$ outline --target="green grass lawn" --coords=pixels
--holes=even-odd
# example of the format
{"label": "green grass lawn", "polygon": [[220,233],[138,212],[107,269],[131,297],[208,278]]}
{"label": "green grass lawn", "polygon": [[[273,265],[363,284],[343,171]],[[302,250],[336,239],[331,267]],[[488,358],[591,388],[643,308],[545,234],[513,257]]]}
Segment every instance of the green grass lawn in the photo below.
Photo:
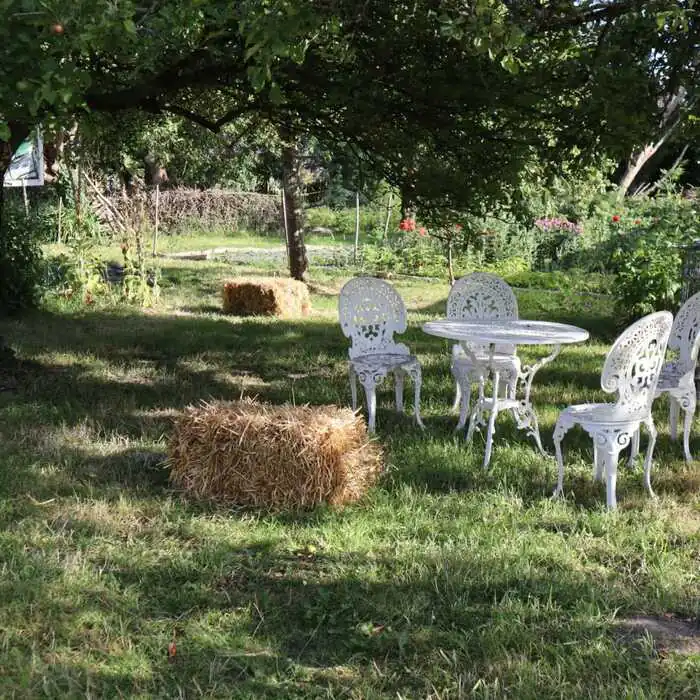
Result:
{"label": "green grass lawn", "polygon": [[[243,231],[229,232],[222,231],[206,234],[178,235],[160,235],[157,242],[157,250],[159,254],[167,255],[173,253],[180,253],[192,251],[202,251],[225,248],[258,249],[285,248],[285,241],[283,235],[269,235],[265,236]],[[96,247],[94,252],[97,257],[106,260],[120,261],[122,257],[119,240],[105,243]],[[311,246],[326,246],[336,248],[349,247],[342,240],[338,241],[330,237],[316,236],[309,236],[306,242]],[[46,255],[54,255],[65,254],[69,252],[68,247],[63,243],[52,243],[42,246]],[[152,249],[152,238],[148,237],[144,242],[144,246],[149,255]]]}
{"label": "green grass lawn", "polygon": [[[665,401],[655,407],[660,434],[652,477],[658,501],[646,498],[640,469],[620,468],[617,513],[604,511],[604,486],[592,481],[591,446],[581,433],[571,432],[566,440],[566,501],[549,500],[555,480],[555,460],[542,458],[505,415],[499,422],[490,473],[482,471],[483,437],[469,448],[453,431],[448,343],[421,333],[420,322],[443,315],[447,284],[398,280],[396,284],[410,309],[410,328],[404,337],[424,365],[423,412],[427,427],[424,433],[390,410],[391,390],[381,393],[377,433],[388,454],[388,472],[363,501],[345,509],[294,514],[228,510],[191,502],[170,487],[160,463],[173,413],[199,399],[257,396],[265,400],[349,404],[345,341],[336,322],[336,295],[344,278],[314,270],[313,316],[300,322],[226,318],[217,313],[221,281],[233,272],[222,262],[167,261],[163,270],[162,306],[156,310],[68,309],[54,303],[27,319],[0,322],[0,330],[25,363],[20,372],[0,377],[15,388],[0,394],[0,696],[10,698],[619,698],[700,698],[700,656],[667,653],[647,638],[624,636],[618,622],[634,613],[697,619],[700,614],[700,467],[684,465],[681,445],[669,442]],[[563,350],[558,360],[539,374],[533,392],[547,449],[558,410],[572,402],[603,399],[598,377],[617,322],[608,298],[530,289],[518,293],[522,317],[572,322],[591,330],[591,342]],[[174,640],[178,653],[169,659],[166,649]],[[694,437],[690,448],[700,454],[700,438]]]}

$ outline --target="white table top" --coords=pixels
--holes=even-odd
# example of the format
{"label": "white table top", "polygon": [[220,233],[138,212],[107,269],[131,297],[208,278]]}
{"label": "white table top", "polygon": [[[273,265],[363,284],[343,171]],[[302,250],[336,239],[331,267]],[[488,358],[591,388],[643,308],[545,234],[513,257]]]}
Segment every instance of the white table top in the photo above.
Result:
{"label": "white table top", "polygon": [[423,324],[423,331],[428,334],[457,341],[464,341],[483,344],[542,345],[568,344],[582,342],[589,338],[589,333],[584,329],[574,326],[555,322],[518,320],[473,321],[469,320],[442,319]]}

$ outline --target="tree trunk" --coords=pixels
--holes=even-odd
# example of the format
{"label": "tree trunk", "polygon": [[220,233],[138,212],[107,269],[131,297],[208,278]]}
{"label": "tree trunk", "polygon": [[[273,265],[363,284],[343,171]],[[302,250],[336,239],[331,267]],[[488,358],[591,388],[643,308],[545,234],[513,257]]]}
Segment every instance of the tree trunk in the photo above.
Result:
{"label": "tree trunk", "polygon": [[658,139],[655,143],[647,144],[638,154],[632,154],[628,162],[627,168],[620,180],[618,195],[620,201],[624,198],[645,164],[656,154],[681,122],[681,109],[687,93],[682,87],[668,102],[661,122]]}
{"label": "tree trunk", "polygon": [[644,166],[658,151],[665,141],[668,135],[668,132],[658,141],[654,144],[649,144],[640,152],[632,157],[628,162],[627,168],[620,181],[618,195],[618,199],[622,200],[626,195],[635,180]]}
{"label": "tree trunk", "polygon": [[3,228],[3,221],[4,199],[4,178],[7,171],[8,165],[1,156],[0,158],[0,236],[2,236]]}
{"label": "tree trunk", "polygon": [[291,278],[304,282],[308,266],[308,261],[303,233],[304,219],[303,201],[302,196],[303,190],[300,169],[300,162],[297,144],[287,136],[282,153],[283,189],[285,199],[288,233],[289,257],[289,267]]}
{"label": "tree trunk", "polygon": [[454,285],[455,279],[454,271],[453,254],[453,243],[451,239],[447,243],[447,254],[448,276],[450,286]]}

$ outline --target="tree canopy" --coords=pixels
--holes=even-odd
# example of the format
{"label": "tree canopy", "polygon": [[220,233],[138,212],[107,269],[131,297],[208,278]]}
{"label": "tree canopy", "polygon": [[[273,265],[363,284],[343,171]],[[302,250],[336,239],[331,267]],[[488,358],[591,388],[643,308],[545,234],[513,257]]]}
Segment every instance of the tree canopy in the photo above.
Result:
{"label": "tree canopy", "polygon": [[0,147],[6,158],[35,123],[63,123],[88,110],[112,114],[127,110],[179,115],[214,132],[245,115],[283,128],[285,133],[312,134],[327,146],[351,150],[364,167],[400,188],[407,201],[427,211],[477,210],[511,198],[520,180],[574,159],[586,160],[603,154],[626,157],[634,147],[653,139],[669,101],[681,85],[690,97],[697,85],[700,21],[694,0],[543,0],[537,3],[514,0],[418,0],[413,2],[373,0],[358,5],[354,0],[245,0],[236,4],[219,0],[79,0],[0,0],[0,41],[3,70],[0,87]]}

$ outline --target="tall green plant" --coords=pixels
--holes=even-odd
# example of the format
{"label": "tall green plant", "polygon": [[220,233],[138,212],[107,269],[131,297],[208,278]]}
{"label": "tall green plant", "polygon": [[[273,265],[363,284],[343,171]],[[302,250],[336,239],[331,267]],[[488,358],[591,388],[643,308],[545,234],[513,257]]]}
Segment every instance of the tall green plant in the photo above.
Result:
{"label": "tall green plant", "polygon": [[37,305],[40,297],[41,265],[41,252],[37,238],[36,216],[31,213],[27,214],[24,209],[16,206],[6,206],[3,219],[0,223],[0,314],[14,314]]}

